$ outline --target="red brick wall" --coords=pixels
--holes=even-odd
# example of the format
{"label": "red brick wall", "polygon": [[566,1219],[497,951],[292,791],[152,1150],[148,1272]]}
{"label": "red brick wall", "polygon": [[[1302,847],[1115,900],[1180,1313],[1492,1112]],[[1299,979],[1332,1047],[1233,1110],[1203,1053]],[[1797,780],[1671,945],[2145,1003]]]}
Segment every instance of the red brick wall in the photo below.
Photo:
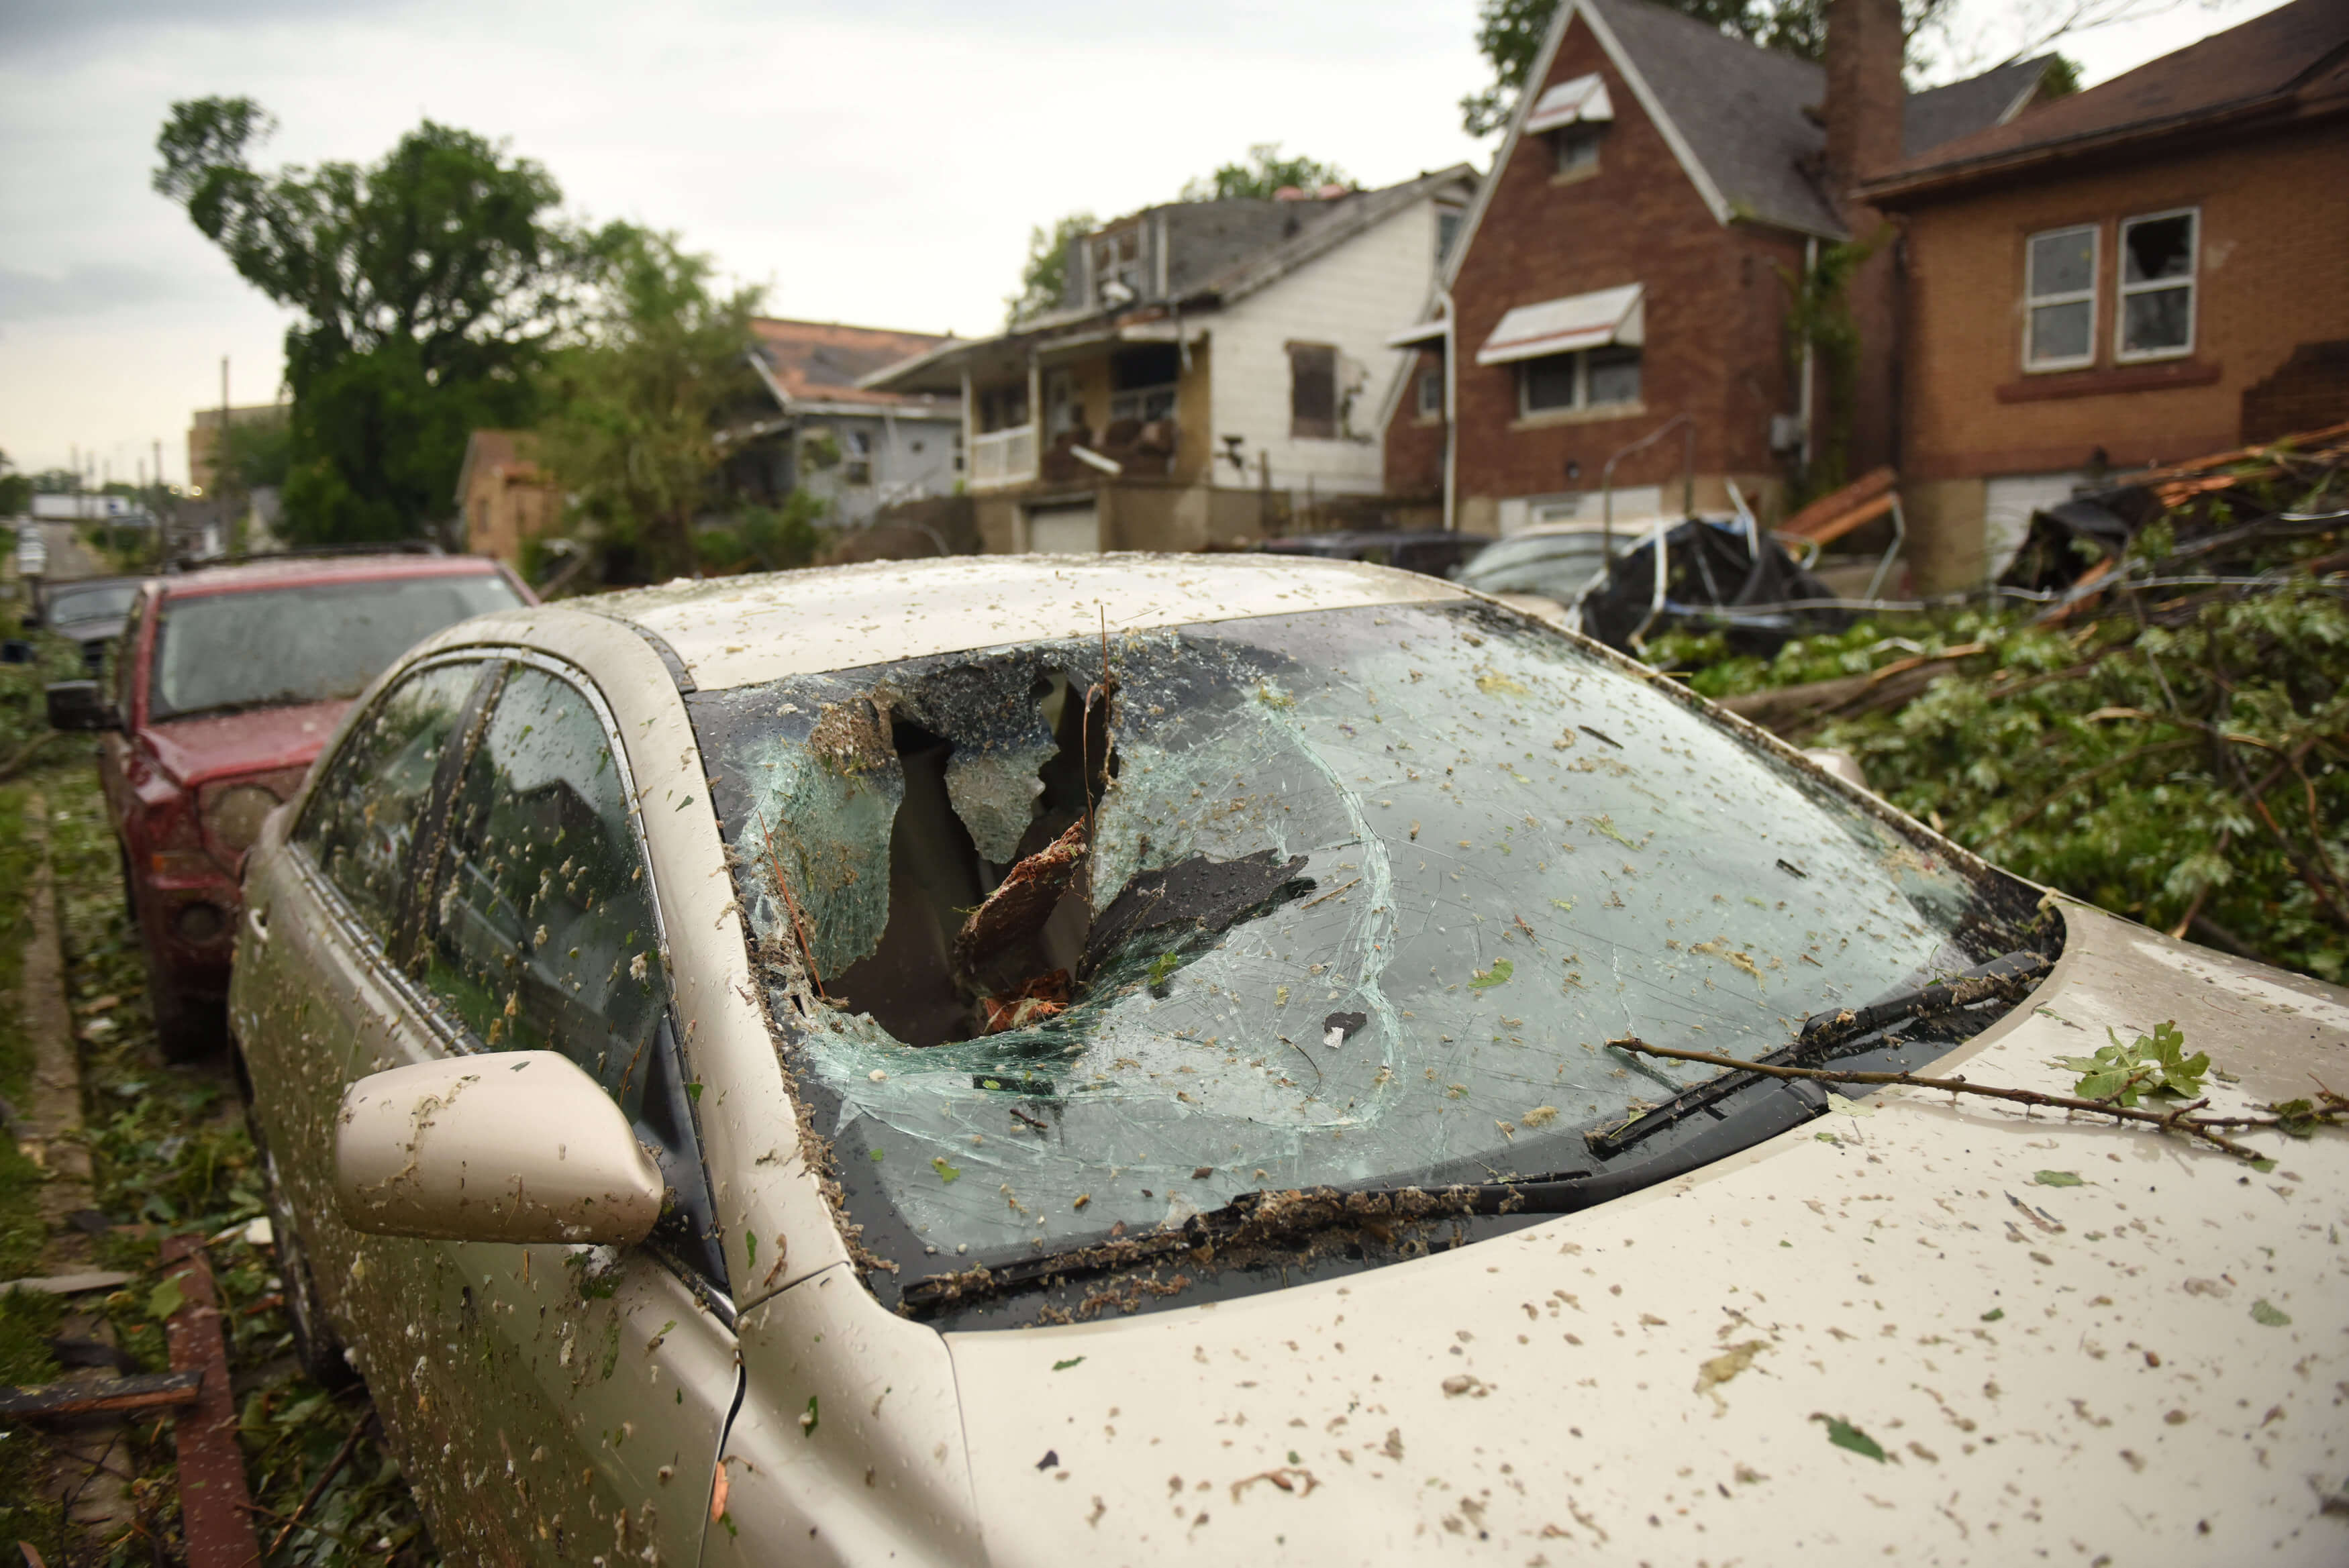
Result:
{"label": "red brick wall", "polygon": [[[2251,139],[1919,204],[1907,214],[1909,352],[1904,372],[1907,475],[1926,480],[2082,469],[2097,448],[2118,468],[2226,450],[2241,439],[2247,391],[2277,374],[2300,346],[2349,337],[2349,127],[2338,121]],[[2201,209],[2195,352],[2160,375],[2169,385],[2137,388],[2112,361],[2116,220],[2189,205]],[[2030,232],[2082,222],[2102,224],[2097,367],[2025,377],[2022,365],[2024,240]],[[2020,390],[2071,394],[2015,399]]]}
{"label": "red brick wall", "polygon": [[1385,436],[1383,489],[1388,495],[1400,498],[1440,497],[1443,481],[1444,427],[1440,418],[1423,418],[1419,412],[1418,386],[1423,374],[1442,375],[1444,358],[1440,351],[1422,349],[1406,374],[1402,399]]}
{"label": "red brick wall", "polygon": [[[1699,473],[1767,473],[1777,467],[1767,449],[1769,416],[1797,407],[1782,328],[1786,299],[1776,268],[1799,269],[1802,241],[1773,231],[1718,223],[1586,26],[1578,18],[1563,38],[1547,80],[1530,90],[1595,70],[1606,79],[1615,112],[1595,176],[1555,184],[1553,154],[1546,138],[1526,138],[1504,169],[1452,289],[1458,315],[1460,439],[1455,480],[1464,509],[1473,498],[1505,498],[1595,487],[1608,456],[1685,411],[1696,420]],[[1647,284],[1642,405],[1634,413],[1585,422],[1520,425],[1515,366],[1477,366],[1474,354],[1509,307],[1634,282]],[[1681,472],[1682,446],[1677,434],[1618,468],[1618,484],[1661,483]],[[1389,430],[1391,486],[1419,437],[1408,400]]]}

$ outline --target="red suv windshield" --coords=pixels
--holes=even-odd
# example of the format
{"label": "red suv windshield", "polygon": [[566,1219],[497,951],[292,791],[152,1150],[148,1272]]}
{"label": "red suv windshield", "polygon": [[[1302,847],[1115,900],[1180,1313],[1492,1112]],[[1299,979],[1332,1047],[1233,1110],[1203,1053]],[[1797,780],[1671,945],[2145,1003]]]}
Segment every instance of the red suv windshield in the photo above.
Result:
{"label": "red suv windshield", "polygon": [[190,596],[165,600],[158,627],[150,696],[150,717],[156,720],[355,697],[382,668],[417,642],[456,621],[523,603],[502,575],[485,573],[368,580]]}

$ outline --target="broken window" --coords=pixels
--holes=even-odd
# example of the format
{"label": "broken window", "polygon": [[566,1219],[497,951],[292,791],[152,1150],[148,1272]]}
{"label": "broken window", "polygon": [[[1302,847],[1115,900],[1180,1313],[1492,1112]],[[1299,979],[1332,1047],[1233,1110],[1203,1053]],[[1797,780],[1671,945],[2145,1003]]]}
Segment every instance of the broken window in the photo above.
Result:
{"label": "broken window", "polygon": [[1121,444],[1117,426],[1130,421],[1136,425],[1174,418],[1177,406],[1181,353],[1174,345],[1145,345],[1119,350],[1111,361],[1110,431],[1103,434],[1106,440]]}
{"label": "broken window", "polygon": [[1338,435],[1337,355],[1334,347],[1325,345],[1293,343],[1288,346],[1291,369],[1292,438],[1330,439]]}
{"label": "broken window", "polygon": [[688,698],[786,1061],[870,1249],[910,1279],[1157,1227],[1256,1191],[1476,1181],[1570,1168],[1584,1158],[1582,1136],[1709,1074],[1606,1050],[1625,1033],[1745,1057],[1778,1048],[1812,1012],[1864,1002],[2005,949],[1975,885],[1873,818],[1692,709],[1562,637],[1478,607],[1448,603],[1309,613],[943,655]]}
{"label": "broken window", "polygon": [[2094,330],[2098,230],[2091,224],[2033,234],[2027,243],[2025,368],[2034,370],[2070,368],[2094,363]]}
{"label": "broken window", "polygon": [[407,882],[406,868],[417,825],[430,797],[439,763],[483,667],[478,658],[436,665],[407,676],[380,697],[326,765],[295,837],[341,893],[366,929],[388,950],[392,947]]}
{"label": "broken window", "polygon": [[2197,211],[2186,211],[2126,220],[2119,230],[2122,261],[2117,359],[2131,360],[2177,356],[2191,352],[2194,337]]}

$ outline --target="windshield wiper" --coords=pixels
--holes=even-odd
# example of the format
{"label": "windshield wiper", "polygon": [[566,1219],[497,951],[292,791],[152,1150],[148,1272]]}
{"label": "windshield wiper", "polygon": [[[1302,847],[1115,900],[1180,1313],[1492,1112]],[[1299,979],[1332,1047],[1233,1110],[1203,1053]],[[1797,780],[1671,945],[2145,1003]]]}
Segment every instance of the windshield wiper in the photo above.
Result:
{"label": "windshield wiper", "polygon": [[1936,1016],[1968,1008],[1993,999],[2017,1003],[2052,970],[2053,960],[2035,950],[2024,949],[2005,954],[1957,975],[1862,1007],[1821,1013],[1806,1019],[1793,1047],[1796,1063],[1823,1059],[1839,1045],[1881,1031],[1901,1021]]}
{"label": "windshield wiper", "polygon": [[1350,1189],[1327,1186],[1243,1192],[1217,1210],[1193,1214],[1175,1225],[912,1281],[902,1288],[902,1302],[916,1315],[1186,1256],[1201,1265],[1244,1266],[1261,1250],[1291,1254],[1310,1236],[1350,1227],[1384,1244],[1396,1226],[1475,1216],[1563,1214],[1585,1210],[1695,1170],[1817,1116],[1827,1108],[1825,1089],[1795,1080],[1774,1086],[1782,1092],[1759,1095],[1671,1150],[1618,1171],[1564,1170],[1525,1179]]}

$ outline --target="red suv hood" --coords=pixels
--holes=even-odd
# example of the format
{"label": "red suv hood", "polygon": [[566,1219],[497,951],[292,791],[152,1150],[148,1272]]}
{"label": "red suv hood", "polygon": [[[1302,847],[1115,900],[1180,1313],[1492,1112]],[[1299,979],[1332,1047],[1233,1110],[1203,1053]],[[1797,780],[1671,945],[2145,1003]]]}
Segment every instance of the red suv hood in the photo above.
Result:
{"label": "red suv hood", "polygon": [[184,787],[193,788],[217,779],[307,767],[327,741],[349,704],[345,699],[163,722],[150,726],[147,733],[160,766]]}

